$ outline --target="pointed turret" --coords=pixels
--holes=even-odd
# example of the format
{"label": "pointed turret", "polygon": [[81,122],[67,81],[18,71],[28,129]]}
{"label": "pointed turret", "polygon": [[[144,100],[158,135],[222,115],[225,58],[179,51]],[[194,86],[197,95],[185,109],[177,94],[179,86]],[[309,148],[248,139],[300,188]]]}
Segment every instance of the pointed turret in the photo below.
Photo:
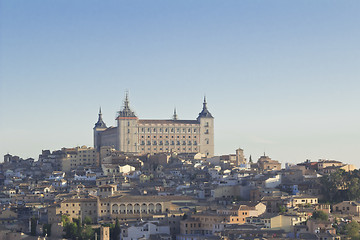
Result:
{"label": "pointed turret", "polygon": [[201,112],[199,114],[198,119],[201,118],[213,118],[212,114],[208,111],[207,107],[206,96],[204,96],[203,108]]}
{"label": "pointed turret", "polygon": [[101,107],[100,107],[98,116],[98,120],[97,123],[96,123],[94,128],[107,128],[106,125],[103,120],[102,117]]}
{"label": "pointed turret", "polygon": [[176,113],[176,108],[174,108],[173,120],[178,120],[177,111]]}
{"label": "pointed turret", "polygon": [[136,118],[136,116],[134,112],[130,109],[129,103],[128,92],[126,92],[126,94],[124,102],[124,106],[122,110],[118,112],[120,113],[119,114],[118,117],[122,118],[126,117],[125,118],[131,117],[129,118]]}

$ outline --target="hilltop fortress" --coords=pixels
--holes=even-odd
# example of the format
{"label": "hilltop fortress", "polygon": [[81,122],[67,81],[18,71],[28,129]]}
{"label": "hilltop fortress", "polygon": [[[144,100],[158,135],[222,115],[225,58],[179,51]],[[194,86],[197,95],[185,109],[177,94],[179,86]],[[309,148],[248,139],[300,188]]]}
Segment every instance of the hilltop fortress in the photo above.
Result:
{"label": "hilltop fortress", "polygon": [[98,120],[93,129],[94,135],[94,147],[99,151],[101,146],[111,146],[120,151],[127,153],[134,153],[138,154],[167,152],[174,151],[180,153],[202,153],[209,157],[214,156],[214,118],[207,108],[206,98],[204,97],[203,107],[196,120],[179,120],[175,111],[172,119],[139,119],[134,112],[130,109],[128,94],[126,94],[123,109],[118,112],[116,127],[107,127],[102,118],[102,113],[100,108]]}

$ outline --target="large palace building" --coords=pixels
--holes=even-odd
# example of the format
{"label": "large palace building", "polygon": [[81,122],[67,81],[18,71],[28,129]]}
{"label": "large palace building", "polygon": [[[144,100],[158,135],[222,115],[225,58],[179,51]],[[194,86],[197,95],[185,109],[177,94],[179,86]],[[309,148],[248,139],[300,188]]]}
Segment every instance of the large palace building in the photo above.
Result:
{"label": "large palace building", "polygon": [[159,120],[139,119],[130,108],[127,93],[124,102],[124,106],[122,110],[118,112],[117,121],[117,127],[107,127],[102,118],[102,114],[100,109],[98,120],[94,128],[94,147],[98,150],[103,146],[112,146],[117,150],[128,153],[135,153],[139,154],[150,153],[157,153],[174,151],[180,153],[202,153],[210,157],[214,155],[214,119],[207,107],[206,99],[204,97],[203,108],[196,120],[178,120],[175,110],[173,119]]}

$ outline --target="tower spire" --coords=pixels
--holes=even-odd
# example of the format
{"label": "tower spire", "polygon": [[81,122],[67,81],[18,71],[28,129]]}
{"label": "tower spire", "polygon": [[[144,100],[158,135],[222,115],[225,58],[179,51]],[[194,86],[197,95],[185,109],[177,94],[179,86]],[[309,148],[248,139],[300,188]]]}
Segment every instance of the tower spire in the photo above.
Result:
{"label": "tower spire", "polygon": [[128,91],[126,91],[125,96],[123,109],[119,111],[119,113],[118,117],[136,117],[135,113],[130,109]]}
{"label": "tower spire", "polygon": [[204,95],[203,108],[201,112],[199,114],[198,118],[202,117],[213,118],[213,117],[209,111],[208,112],[207,106],[206,95]]}
{"label": "tower spire", "polygon": [[102,118],[102,111],[100,106],[98,116],[98,120],[96,124],[95,123],[95,128],[107,128],[105,123],[104,122]]}
{"label": "tower spire", "polygon": [[125,96],[124,105],[124,109],[129,109],[129,104],[128,91],[126,91]]}
{"label": "tower spire", "polygon": [[176,111],[176,106],[174,109],[173,120],[178,120],[177,112]]}

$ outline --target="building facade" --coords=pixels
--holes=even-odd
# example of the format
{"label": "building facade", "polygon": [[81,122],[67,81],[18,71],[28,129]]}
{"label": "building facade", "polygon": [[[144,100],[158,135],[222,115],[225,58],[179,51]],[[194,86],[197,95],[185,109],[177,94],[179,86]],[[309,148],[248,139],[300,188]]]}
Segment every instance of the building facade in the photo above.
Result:
{"label": "building facade", "polygon": [[99,166],[99,154],[95,148],[84,146],[71,148],[62,148],[61,150],[57,150],[52,152],[49,150],[43,150],[39,157],[39,161],[43,164],[48,164],[52,165],[52,168],[59,171],[68,172],[79,167],[94,167]]}
{"label": "building facade", "polygon": [[214,155],[214,118],[208,110],[206,100],[204,97],[203,108],[196,120],[179,120],[175,110],[173,119],[157,120],[139,119],[130,108],[129,104],[128,95],[126,95],[123,109],[118,114],[116,119],[117,123],[117,127],[107,127],[102,118],[102,114],[100,109],[98,120],[94,128],[94,147],[99,151],[102,146],[113,146],[116,150],[128,153],[134,153],[138,154],[167,152],[174,151],[178,153],[193,153],[198,152],[210,157]]}

